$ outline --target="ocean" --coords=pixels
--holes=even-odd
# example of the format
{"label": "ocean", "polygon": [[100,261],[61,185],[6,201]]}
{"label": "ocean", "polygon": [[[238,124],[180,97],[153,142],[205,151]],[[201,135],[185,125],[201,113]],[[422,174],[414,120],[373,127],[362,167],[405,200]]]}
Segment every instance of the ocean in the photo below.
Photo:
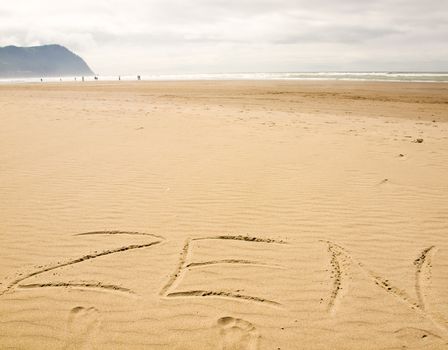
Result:
{"label": "ocean", "polygon": [[[380,81],[403,82],[431,82],[448,83],[448,72],[279,72],[275,73],[223,73],[179,74],[141,74],[141,80],[148,81],[181,80],[298,80],[311,81],[315,80],[350,81]],[[82,77],[42,77],[44,83],[76,81],[82,82]],[[36,83],[41,82],[41,78],[15,78],[11,79],[0,79],[0,83]],[[98,75],[98,81],[118,81],[119,74],[113,76],[109,75]],[[123,81],[137,81],[137,75],[123,75],[119,77]],[[85,81],[95,81],[94,76],[90,77],[84,77]]]}

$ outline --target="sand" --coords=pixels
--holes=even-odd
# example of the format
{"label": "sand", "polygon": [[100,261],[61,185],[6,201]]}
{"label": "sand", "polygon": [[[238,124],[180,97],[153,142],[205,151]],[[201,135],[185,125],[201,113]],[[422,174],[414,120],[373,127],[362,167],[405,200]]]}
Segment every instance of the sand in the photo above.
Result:
{"label": "sand", "polygon": [[205,81],[201,82],[170,82],[26,84],[0,85],[0,349],[223,349],[227,350],[348,349],[444,349],[448,347],[448,85],[406,83]]}

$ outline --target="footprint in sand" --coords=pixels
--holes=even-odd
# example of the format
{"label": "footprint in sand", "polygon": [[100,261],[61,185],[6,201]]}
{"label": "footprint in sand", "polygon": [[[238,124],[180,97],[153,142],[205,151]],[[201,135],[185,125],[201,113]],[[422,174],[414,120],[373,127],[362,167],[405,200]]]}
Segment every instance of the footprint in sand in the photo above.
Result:
{"label": "footprint in sand", "polygon": [[222,338],[221,347],[222,350],[257,350],[258,348],[259,335],[255,327],[250,323],[244,320],[236,318],[230,317],[224,317],[217,320],[218,327],[220,328],[221,340]]}
{"label": "footprint in sand", "polygon": [[87,308],[79,306],[71,310],[68,318],[67,329],[67,341],[65,349],[95,349],[95,343],[100,324],[100,313],[96,308],[92,307]]}

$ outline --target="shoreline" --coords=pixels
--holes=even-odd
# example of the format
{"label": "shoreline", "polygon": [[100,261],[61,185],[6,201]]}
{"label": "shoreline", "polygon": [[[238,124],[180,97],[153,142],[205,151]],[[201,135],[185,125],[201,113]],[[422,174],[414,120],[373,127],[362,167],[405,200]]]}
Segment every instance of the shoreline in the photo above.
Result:
{"label": "shoreline", "polygon": [[[183,82],[265,82],[281,82],[304,83],[308,82],[313,83],[339,82],[344,83],[392,83],[415,84],[448,84],[448,81],[426,80],[399,80],[353,79],[330,79],[322,78],[298,79],[277,78],[269,79],[243,78],[203,79],[197,79],[193,78],[189,79],[143,79],[139,81],[135,79],[123,79],[120,81],[116,79],[105,79],[80,81],[81,80],[67,80],[72,77],[62,77],[62,81],[57,78],[43,78],[44,82],[38,81],[30,81],[25,78],[24,79],[18,78],[14,81],[9,81],[0,79],[0,85],[28,84],[33,85],[38,84],[79,83],[99,83],[103,82],[108,83],[123,83],[168,82],[178,83]],[[33,80],[41,78],[29,78]]]}

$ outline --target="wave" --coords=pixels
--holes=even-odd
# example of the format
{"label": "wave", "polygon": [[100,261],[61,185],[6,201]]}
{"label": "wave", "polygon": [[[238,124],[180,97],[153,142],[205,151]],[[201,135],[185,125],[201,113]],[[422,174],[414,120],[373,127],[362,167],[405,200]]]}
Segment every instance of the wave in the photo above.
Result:
{"label": "wave", "polygon": [[[448,72],[279,72],[275,73],[263,72],[257,73],[222,73],[178,74],[155,74],[141,75],[140,79],[145,81],[184,80],[331,80],[354,81],[381,81],[404,82],[440,82],[444,83],[448,82]],[[67,82],[71,81],[82,82],[84,78],[71,76],[69,77],[18,78],[10,79],[0,79],[0,83],[38,83],[42,82],[46,83]],[[138,75],[105,75],[103,76],[99,75],[96,80],[109,82],[116,81],[134,81],[138,80]],[[94,76],[84,77],[85,81],[96,81]]]}

